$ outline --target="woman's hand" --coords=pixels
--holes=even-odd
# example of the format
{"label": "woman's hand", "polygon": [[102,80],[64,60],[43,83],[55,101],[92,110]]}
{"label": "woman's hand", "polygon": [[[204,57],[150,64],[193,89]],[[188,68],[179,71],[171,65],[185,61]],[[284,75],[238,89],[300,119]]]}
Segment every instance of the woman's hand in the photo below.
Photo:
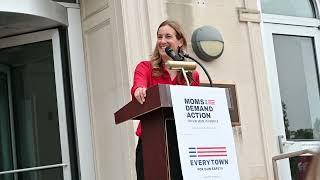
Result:
{"label": "woman's hand", "polygon": [[143,104],[145,102],[146,92],[146,88],[142,87],[140,87],[136,89],[134,93],[134,96],[140,104]]}

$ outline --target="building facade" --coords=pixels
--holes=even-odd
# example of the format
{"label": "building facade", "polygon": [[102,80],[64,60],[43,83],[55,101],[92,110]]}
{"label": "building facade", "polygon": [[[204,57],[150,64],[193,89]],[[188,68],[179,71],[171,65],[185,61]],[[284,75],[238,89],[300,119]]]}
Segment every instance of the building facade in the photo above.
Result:
{"label": "building facade", "polygon": [[[0,154],[0,179],[9,180],[31,179],[62,180],[80,179],[85,180],[135,180],[135,147],[137,139],[134,132],[137,123],[131,122],[115,125],[113,113],[131,100],[130,89],[136,64],[144,59],[148,59],[155,45],[157,27],[165,19],[177,20],[183,26],[188,40],[188,52],[195,57],[191,47],[191,35],[196,28],[207,25],[217,28],[224,38],[224,51],[221,57],[211,62],[203,62],[216,83],[234,85],[235,89],[239,123],[233,126],[233,130],[241,179],[259,179],[263,180],[279,178],[285,180],[300,178],[305,174],[309,156],[297,157],[277,161],[277,173],[275,176],[272,158],[292,152],[319,147],[320,132],[319,59],[320,55],[319,4],[318,0],[285,1],[266,0],[213,1],[205,0],[140,0],[136,1],[114,0],[64,0],[58,1],[30,0],[22,2],[18,0],[6,0],[0,3],[0,140],[2,144]],[[199,69],[201,82],[208,83],[205,73]]]}

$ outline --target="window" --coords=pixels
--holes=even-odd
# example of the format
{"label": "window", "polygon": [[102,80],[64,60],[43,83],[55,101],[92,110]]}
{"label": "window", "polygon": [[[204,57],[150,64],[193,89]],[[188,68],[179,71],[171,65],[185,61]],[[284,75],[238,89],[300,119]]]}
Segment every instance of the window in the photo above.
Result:
{"label": "window", "polygon": [[301,17],[314,18],[316,17],[315,8],[313,2],[309,0],[262,0],[262,12],[268,14],[273,14],[291,16]]}

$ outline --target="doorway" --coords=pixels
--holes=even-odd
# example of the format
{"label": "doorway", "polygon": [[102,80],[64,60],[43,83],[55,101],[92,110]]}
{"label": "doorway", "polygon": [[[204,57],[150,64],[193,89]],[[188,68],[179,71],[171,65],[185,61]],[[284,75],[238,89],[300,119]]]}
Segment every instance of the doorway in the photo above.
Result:
{"label": "doorway", "polygon": [[1,146],[0,155],[3,159],[0,163],[0,179],[9,180],[71,180],[70,160],[64,91],[64,87],[61,60],[60,37],[57,29],[44,31],[0,39],[0,119],[0,143],[4,145]]}

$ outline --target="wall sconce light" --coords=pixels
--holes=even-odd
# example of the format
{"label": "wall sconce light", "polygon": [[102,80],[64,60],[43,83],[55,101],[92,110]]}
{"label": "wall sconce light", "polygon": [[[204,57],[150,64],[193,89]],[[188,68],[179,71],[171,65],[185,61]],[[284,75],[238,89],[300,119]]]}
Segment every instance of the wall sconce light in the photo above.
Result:
{"label": "wall sconce light", "polygon": [[197,29],[193,32],[191,40],[192,46],[192,48],[196,55],[201,59],[208,62],[213,60],[216,59],[222,55],[224,48],[224,42],[222,37],[220,33],[217,29],[210,26],[204,26]]}

